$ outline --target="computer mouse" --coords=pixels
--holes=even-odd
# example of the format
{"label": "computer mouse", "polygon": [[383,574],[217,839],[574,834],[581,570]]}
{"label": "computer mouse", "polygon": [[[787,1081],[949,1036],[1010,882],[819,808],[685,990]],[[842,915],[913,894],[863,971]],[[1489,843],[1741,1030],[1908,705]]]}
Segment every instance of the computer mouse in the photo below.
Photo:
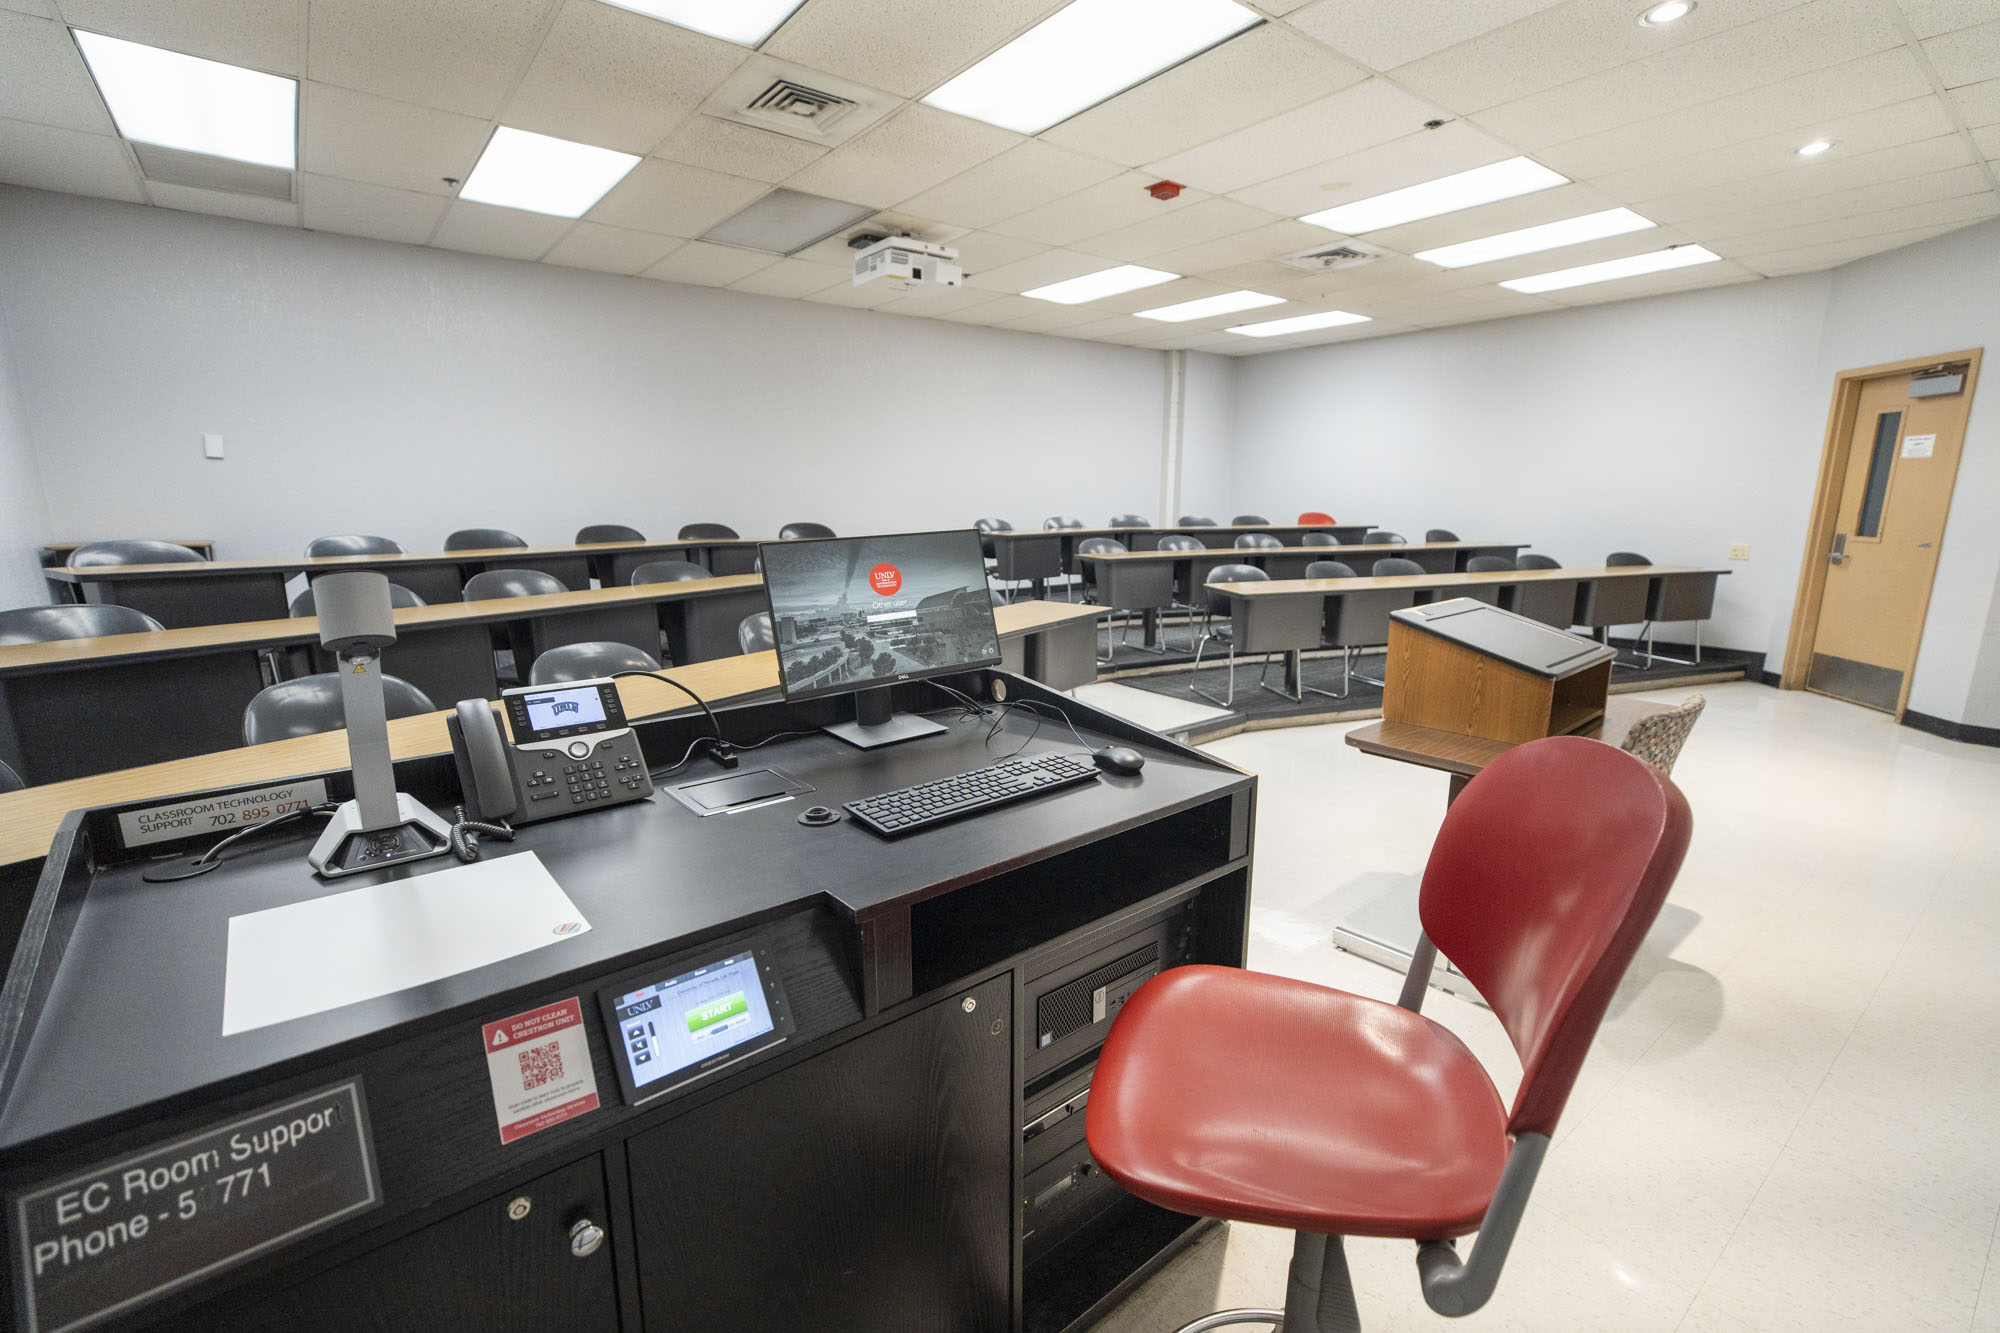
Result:
{"label": "computer mouse", "polygon": [[1128,746],[1113,745],[1097,750],[1092,756],[1098,767],[1103,770],[1121,774],[1136,774],[1142,769],[1146,761],[1144,755],[1136,749]]}

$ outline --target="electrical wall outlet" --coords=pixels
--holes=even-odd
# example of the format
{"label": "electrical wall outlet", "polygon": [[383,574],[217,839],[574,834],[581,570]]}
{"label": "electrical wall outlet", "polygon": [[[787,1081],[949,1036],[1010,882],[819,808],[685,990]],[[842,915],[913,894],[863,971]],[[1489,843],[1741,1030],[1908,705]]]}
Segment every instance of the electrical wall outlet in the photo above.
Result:
{"label": "electrical wall outlet", "polygon": [[1750,556],[1750,545],[1746,543],[1739,543],[1730,545],[1729,554],[1729,559],[1735,561],[1748,560]]}
{"label": "electrical wall outlet", "polygon": [[204,457],[215,461],[225,458],[223,435],[214,433],[203,434]]}

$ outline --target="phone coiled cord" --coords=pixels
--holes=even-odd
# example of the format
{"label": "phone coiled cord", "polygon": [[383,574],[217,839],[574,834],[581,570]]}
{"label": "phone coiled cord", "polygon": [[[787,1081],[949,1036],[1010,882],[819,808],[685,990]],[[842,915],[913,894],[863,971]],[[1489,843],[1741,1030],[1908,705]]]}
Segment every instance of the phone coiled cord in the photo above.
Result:
{"label": "phone coiled cord", "polygon": [[490,822],[468,819],[463,804],[454,808],[455,820],[449,832],[449,846],[454,855],[463,862],[470,863],[480,858],[480,835],[487,835],[507,841],[513,841],[517,833],[504,819]]}

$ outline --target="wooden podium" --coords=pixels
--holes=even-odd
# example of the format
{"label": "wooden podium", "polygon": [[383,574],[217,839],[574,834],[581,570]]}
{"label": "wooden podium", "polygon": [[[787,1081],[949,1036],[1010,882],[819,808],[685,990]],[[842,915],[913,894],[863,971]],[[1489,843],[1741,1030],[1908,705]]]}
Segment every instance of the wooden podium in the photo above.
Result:
{"label": "wooden podium", "polygon": [[1585,732],[1603,720],[1615,648],[1593,643],[1483,602],[1461,598],[1395,611],[1390,618],[1383,720],[1510,744],[1556,735]]}

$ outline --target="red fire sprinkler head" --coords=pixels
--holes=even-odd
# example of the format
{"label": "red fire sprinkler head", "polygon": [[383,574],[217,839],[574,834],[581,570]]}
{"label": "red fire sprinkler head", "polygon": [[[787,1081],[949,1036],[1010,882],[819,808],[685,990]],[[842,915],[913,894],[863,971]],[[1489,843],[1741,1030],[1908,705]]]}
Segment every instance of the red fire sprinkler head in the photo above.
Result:
{"label": "red fire sprinkler head", "polygon": [[1147,187],[1148,192],[1157,200],[1166,201],[1176,198],[1186,187],[1170,180],[1161,180]]}

